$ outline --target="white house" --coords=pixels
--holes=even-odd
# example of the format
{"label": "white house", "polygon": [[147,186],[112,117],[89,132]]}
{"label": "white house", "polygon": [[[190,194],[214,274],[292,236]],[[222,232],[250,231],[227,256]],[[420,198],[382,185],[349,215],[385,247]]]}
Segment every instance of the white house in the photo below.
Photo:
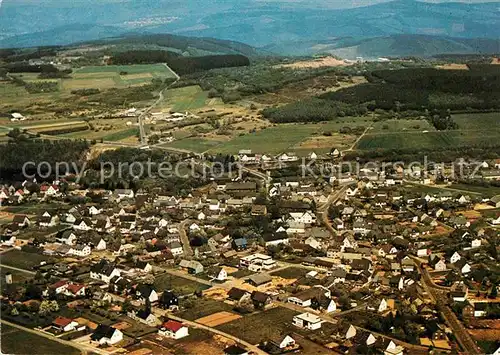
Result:
{"label": "white house", "polygon": [[188,327],[177,321],[173,320],[167,320],[169,321],[163,323],[160,328],[157,334],[174,339],[179,339],[185,337],[189,335],[189,332]]}
{"label": "white house", "polygon": [[458,252],[456,252],[451,256],[450,261],[450,263],[454,264],[455,263],[461,259],[460,253],[459,255]]}
{"label": "white house", "polygon": [[442,259],[441,258],[434,266],[434,270],[437,271],[446,271],[447,267],[446,266],[446,262]]}
{"label": "white house", "polygon": [[293,325],[297,326],[298,327],[307,329],[312,330],[320,329],[323,322],[318,316],[308,312],[294,316],[293,319]]}
{"label": "white house", "polygon": [[171,252],[174,257],[177,256],[183,255],[183,249],[182,245],[178,242],[173,242],[169,244],[169,248]]}
{"label": "white house", "polygon": [[301,212],[294,212],[290,213],[290,216],[295,222],[302,223],[309,225],[315,222],[316,219],[313,213],[309,211],[307,211],[303,213]]}
{"label": "white house", "polygon": [[227,278],[227,272],[224,268],[220,267],[215,267],[208,271],[208,275],[213,278],[219,281],[225,281]]}
{"label": "white house", "polygon": [[83,257],[87,256],[91,254],[91,249],[89,245],[77,244],[77,245],[71,248],[69,252],[69,254],[81,257]]}
{"label": "white house", "polygon": [[346,340],[347,340],[356,336],[357,332],[356,328],[352,325],[350,325],[347,331],[345,336]]}
{"label": "white house", "polygon": [[91,336],[91,341],[97,342],[101,345],[112,345],[117,343],[123,340],[123,333],[119,330],[111,326],[103,324],[99,324]]}
{"label": "white house", "polygon": [[472,239],[471,246],[473,248],[477,248],[481,246],[481,239],[477,238],[473,240]]}
{"label": "white house", "polygon": [[198,220],[205,220],[206,216],[205,214],[206,213],[200,212],[197,217]]}
{"label": "white house", "polygon": [[386,300],[384,299],[382,299],[378,308],[378,312],[381,313],[385,312],[388,308],[388,305]]}
{"label": "white house", "polygon": [[79,220],[78,220],[73,224],[73,228],[76,230],[87,231],[92,229],[92,225],[91,222],[87,221],[86,221],[83,219]]}
{"label": "white house", "polygon": [[54,327],[63,331],[64,332],[75,330],[79,323],[69,318],[59,316],[52,322],[53,327]]}

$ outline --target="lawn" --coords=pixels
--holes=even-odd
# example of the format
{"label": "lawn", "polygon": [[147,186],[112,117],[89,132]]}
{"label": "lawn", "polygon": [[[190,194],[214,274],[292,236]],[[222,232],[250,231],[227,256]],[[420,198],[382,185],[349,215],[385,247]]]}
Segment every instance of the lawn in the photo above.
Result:
{"label": "lawn", "polygon": [[51,261],[51,258],[47,256],[41,254],[24,252],[20,250],[11,250],[1,255],[0,258],[1,263],[10,266],[26,270],[33,271],[33,267],[40,265],[40,262],[45,261]]}
{"label": "lawn", "polygon": [[164,94],[166,99],[158,106],[161,108],[169,108],[172,110],[180,112],[199,109],[205,106],[207,102],[208,98],[208,92],[202,90],[201,87],[196,85],[197,86],[189,86],[180,88],[168,89]]}
{"label": "lawn", "polygon": [[72,355],[81,353],[78,349],[65,345],[59,343],[51,340],[17,328],[2,324],[1,327],[1,349],[3,354],[32,354],[36,355],[57,354]]}
{"label": "lawn", "polygon": [[289,332],[294,330],[292,324],[293,316],[299,313],[289,309],[280,307],[276,307],[269,310],[245,316],[241,318],[225,324],[221,325],[215,328],[242,339],[252,344],[257,344],[266,339]]}
{"label": "lawn", "polygon": [[155,288],[158,292],[162,292],[166,290],[171,290],[177,295],[186,295],[193,294],[195,291],[202,290],[209,288],[209,286],[190,280],[180,277],[172,275],[166,273],[161,275],[156,278],[154,284]]}
{"label": "lawn", "polygon": [[492,113],[480,113],[458,114],[452,115],[452,119],[459,125],[459,129],[466,130],[476,130],[493,129],[500,130],[500,124],[499,126],[500,118],[500,112],[494,112]]}
{"label": "lawn", "polygon": [[474,146],[483,147],[486,145],[500,140],[500,131],[440,131],[423,133],[419,132],[403,132],[399,133],[369,134],[365,135],[357,144],[356,149],[364,150],[381,149],[416,149],[421,148],[425,149],[442,148],[449,148],[469,146]]}

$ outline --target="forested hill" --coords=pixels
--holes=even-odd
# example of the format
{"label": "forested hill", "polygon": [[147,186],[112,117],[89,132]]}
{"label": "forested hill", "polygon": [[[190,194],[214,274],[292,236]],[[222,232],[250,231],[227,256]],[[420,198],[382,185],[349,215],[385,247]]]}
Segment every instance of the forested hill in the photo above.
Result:
{"label": "forested hill", "polygon": [[166,51],[137,50],[135,51],[129,51],[118,53],[110,59],[110,64],[122,65],[137,64],[167,63],[172,70],[181,75],[193,73],[200,71],[218,68],[246,66],[250,65],[249,59],[242,55],[233,55],[229,54],[223,55],[213,55],[197,57],[182,57],[177,54]]}
{"label": "forested hill", "polygon": [[257,49],[241,42],[204,37],[190,37],[168,34],[131,34],[125,36],[94,41],[83,43],[84,44],[92,44],[97,45],[101,44],[114,45],[149,45],[179,50],[181,52],[187,52],[184,54],[192,54],[193,50],[203,51],[207,54],[241,54],[247,56],[255,56],[259,54]]}

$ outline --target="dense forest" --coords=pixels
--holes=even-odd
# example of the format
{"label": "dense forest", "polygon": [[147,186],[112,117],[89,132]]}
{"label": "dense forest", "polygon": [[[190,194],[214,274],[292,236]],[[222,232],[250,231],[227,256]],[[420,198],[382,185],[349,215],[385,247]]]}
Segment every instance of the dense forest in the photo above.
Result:
{"label": "dense forest", "polygon": [[[488,110],[500,108],[500,71],[499,66],[478,64],[471,66],[472,70],[441,70],[430,68],[417,68],[394,70],[384,70],[372,71],[365,74],[368,83],[358,85],[327,93],[315,98],[275,108],[267,109],[263,111],[264,116],[274,122],[306,122],[333,119],[338,116],[363,113],[367,110],[373,111],[379,109],[396,112],[435,110]],[[453,122],[440,116],[437,120],[431,118],[432,123],[438,130],[454,128]]]}
{"label": "dense forest", "polygon": [[166,62],[176,73],[181,75],[195,73],[195,72],[219,68],[246,66],[250,65],[249,59],[242,55],[216,55],[197,57],[183,57],[173,52],[158,50],[134,50],[115,54],[110,60],[111,64],[125,65],[130,64],[149,64]]}
{"label": "dense forest", "polygon": [[[55,167],[57,163],[63,162],[81,164],[86,153],[90,147],[90,143],[84,140],[55,140],[57,141],[35,139],[35,140],[24,139],[23,136],[17,136],[7,144],[0,145],[0,175],[5,179],[22,173],[23,167],[26,162],[33,162],[37,164],[42,162],[46,162],[44,171]],[[37,172],[32,166],[26,171],[30,174],[36,174]]]}
{"label": "dense forest", "polygon": [[173,52],[161,50],[132,50],[130,51],[121,52],[116,54],[109,60],[108,64],[120,65],[137,64],[169,63],[171,60],[180,56],[179,54]]}
{"label": "dense forest", "polygon": [[281,107],[277,107],[267,108],[262,111],[263,115],[272,122],[280,123],[287,122],[318,122],[331,120],[337,117],[352,116],[358,116],[366,114],[368,112],[366,105],[361,104],[357,105],[353,105],[335,101],[329,101],[316,98],[313,98],[309,100],[300,101]]}

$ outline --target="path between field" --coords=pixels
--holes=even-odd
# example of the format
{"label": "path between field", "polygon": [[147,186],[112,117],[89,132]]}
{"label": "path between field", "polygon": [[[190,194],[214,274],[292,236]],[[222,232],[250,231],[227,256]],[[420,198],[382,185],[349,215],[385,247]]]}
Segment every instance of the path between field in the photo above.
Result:
{"label": "path between field", "polygon": [[2,268],[5,268],[15,270],[20,272],[29,274],[34,275],[37,273],[35,272],[24,269],[19,268],[6,265],[2,264],[0,264],[1,269]]}
{"label": "path between field", "polygon": [[350,148],[345,151],[353,151],[358,142],[365,136],[369,129],[370,130],[372,127],[373,123],[371,123],[364,131],[356,140],[351,146]]}
{"label": "path between field", "polygon": [[79,343],[64,340],[54,336],[28,328],[19,325],[2,319],[0,319],[0,323],[5,324],[9,326],[17,328],[23,331],[28,332],[61,344],[75,348],[79,350],[84,354],[90,354],[95,353],[103,355],[108,355],[114,352],[108,352],[98,348]]}
{"label": "path between field", "polygon": [[173,85],[178,82],[180,78],[178,74],[173,71],[166,63],[162,63],[166,67],[175,75],[176,79],[175,81],[167,85],[167,86],[160,90],[158,99],[151,105],[142,112],[141,113],[138,118],[139,127],[140,135],[140,142],[142,146],[147,145],[144,128],[143,121],[143,117],[147,114],[157,105],[162,101],[164,100],[164,92]]}

